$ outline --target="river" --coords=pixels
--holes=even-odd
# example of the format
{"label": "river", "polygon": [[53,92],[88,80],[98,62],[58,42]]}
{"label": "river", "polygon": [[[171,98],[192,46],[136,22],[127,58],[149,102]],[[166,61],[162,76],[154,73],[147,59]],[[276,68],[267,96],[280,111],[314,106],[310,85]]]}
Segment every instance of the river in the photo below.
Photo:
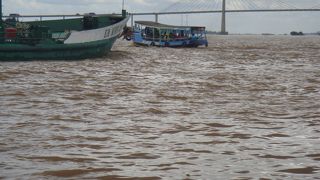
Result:
{"label": "river", "polygon": [[320,179],[320,36],[232,36],[209,36],[209,47],[191,48],[184,49],[180,48],[134,47],[130,42],[118,40],[109,56],[103,58],[73,61],[0,62],[0,179],[139,179],[146,180],[169,179],[208,179],[262,180],[275,179]]}

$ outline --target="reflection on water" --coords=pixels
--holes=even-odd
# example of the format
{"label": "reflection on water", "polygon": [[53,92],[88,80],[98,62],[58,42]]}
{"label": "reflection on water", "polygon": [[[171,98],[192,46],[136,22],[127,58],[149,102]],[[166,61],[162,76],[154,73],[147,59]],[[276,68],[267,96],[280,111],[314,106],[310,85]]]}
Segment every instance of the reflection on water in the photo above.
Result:
{"label": "reflection on water", "polygon": [[0,178],[54,179],[58,178],[133,179],[314,179],[320,179],[320,130],[320,37],[250,36],[211,36],[209,48],[179,49],[144,47],[135,47],[124,41],[118,41],[109,57],[99,59],[79,61],[65,61],[1,62],[0,68]]}

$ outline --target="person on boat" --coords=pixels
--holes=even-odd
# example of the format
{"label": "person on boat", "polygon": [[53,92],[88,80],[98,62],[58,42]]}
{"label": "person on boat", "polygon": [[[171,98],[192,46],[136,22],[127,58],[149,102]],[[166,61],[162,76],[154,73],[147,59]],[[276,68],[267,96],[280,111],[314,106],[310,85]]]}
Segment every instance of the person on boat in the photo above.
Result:
{"label": "person on boat", "polygon": [[184,31],[182,29],[180,32],[180,37],[183,38],[185,37]]}
{"label": "person on boat", "polygon": [[196,37],[194,33],[192,33],[191,41],[192,40],[196,40]]}
{"label": "person on boat", "polygon": [[163,38],[166,42],[168,40],[168,36],[166,32],[164,32],[163,37]]}
{"label": "person on boat", "polygon": [[131,27],[129,27],[125,26],[123,29],[123,31],[121,35],[120,34],[120,38],[122,35],[124,40],[125,39],[129,41],[131,40],[131,37],[133,33]]}
{"label": "person on boat", "polygon": [[170,39],[174,38],[174,34],[171,32],[170,31],[169,37]]}
{"label": "person on boat", "polygon": [[156,28],[155,27],[154,32],[155,36],[154,34],[155,38],[159,38],[160,37],[160,33],[158,29]]}
{"label": "person on boat", "polygon": [[190,44],[191,44],[195,45],[197,40],[197,38],[193,32],[190,40]]}

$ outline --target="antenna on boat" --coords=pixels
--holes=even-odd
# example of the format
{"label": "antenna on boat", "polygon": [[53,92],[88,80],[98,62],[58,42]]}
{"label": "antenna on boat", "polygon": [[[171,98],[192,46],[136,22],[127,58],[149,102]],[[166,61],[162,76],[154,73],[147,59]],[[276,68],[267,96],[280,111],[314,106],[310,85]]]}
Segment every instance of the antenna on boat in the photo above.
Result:
{"label": "antenna on boat", "polygon": [[[122,10],[124,10],[125,0],[122,0]],[[1,1],[2,0],[0,0],[0,1]]]}

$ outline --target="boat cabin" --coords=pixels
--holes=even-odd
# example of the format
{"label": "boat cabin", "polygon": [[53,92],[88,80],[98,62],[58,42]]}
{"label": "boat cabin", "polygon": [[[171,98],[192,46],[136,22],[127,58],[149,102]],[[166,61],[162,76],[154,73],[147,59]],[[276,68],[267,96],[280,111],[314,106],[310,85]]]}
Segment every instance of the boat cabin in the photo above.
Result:
{"label": "boat cabin", "polygon": [[0,34],[0,43],[30,44],[34,45],[43,42],[60,43],[64,43],[66,39],[71,35],[71,31],[79,31],[92,30],[101,28],[115,24],[121,21],[123,18],[118,16],[106,15],[99,16],[91,13],[89,14],[79,15],[80,17],[74,16],[77,18],[69,18],[65,19],[62,15],[58,17],[62,19],[48,20],[32,21],[20,22],[18,18],[21,17],[11,15],[2,22]]}
{"label": "boat cabin", "polygon": [[133,43],[140,45],[154,46],[167,47],[197,47],[203,45],[208,47],[208,43],[206,35],[205,27],[191,26],[177,26],[162,24],[154,22],[148,21],[136,21],[135,23],[133,37]]}

